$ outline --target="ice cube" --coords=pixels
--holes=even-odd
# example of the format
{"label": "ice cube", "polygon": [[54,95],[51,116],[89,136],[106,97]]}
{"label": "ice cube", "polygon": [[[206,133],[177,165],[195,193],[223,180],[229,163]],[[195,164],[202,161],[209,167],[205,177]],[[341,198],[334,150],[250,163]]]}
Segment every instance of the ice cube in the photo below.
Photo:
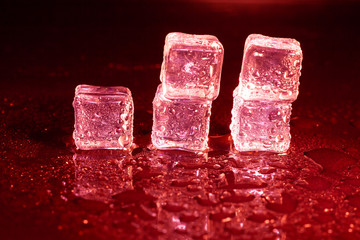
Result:
{"label": "ice cube", "polygon": [[248,36],[245,45],[241,74],[239,79],[242,93],[242,98],[249,100],[251,99],[262,100],[286,100],[293,101],[297,98],[298,92],[299,80],[302,61],[302,51],[299,42],[294,39],[288,38],[279,38],[269,37],[257,34],[252,34]]}
{"label": "ice cube", "polygon": [[152,139],[152,143],[156,149],[174,149],[197,152],[206,150],[208,146],[207,144],[208,140],[209,128],[211,109],[211,101],[192,99],[168,99],[164,97],[163,84],[160,84],[153,102],[153,116]]}
{"label": "ice cube", "polygon": [[73,104],[75,115],[75,120],[73,137],[77,148],[82,150],[97,149],[123,149],[125,150],[131,147],[133,140],[133,102],[130,90],[124,87],[105,87],[86,85],[80,85],[76,87]]}
{"label": "ice cube", "polygon": [[251,100],[244,100],[237,89],[234,90],[234,105],[232,111],[232,121],[230,127],[232,136],[236,150],[241,151],[267,151],[280,153],[288,150],[291,140],[289,123],[291,112],[291,103],[284,101]]}
{"label": "ice cube", "polygon": [[212,100],[216,99],[219,93],[221,72],[222,67],[224,50],[222,45],[215,36],[207,35],[194,35],[174,32],[176,33],[169,33],[166,37],[164,49],[164,57],[162,65],[161,74],[160,78],[163,84],[164,92],[165,97],[170,99],[189,98],[194,99],[199,98],[201,99]]}

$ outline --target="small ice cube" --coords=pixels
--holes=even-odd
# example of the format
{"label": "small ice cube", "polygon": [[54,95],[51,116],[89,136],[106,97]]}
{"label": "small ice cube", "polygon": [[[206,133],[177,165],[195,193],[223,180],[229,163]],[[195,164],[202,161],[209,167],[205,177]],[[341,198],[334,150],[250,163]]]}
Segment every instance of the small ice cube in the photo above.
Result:
{"label": "small ice cube", "polygon": [[224,50],[222,45],[218,39],[214,36],[208,35],[194,35],[174,32],[176,33],[169,33],[166,37],[164,49],[164,57],[162,65],[161,74],[160,78],[163,84],[165,98],[174,99],[184,98],[212,100],[216,99],[219,93]]}
{"label": "small ice cube", "polygon": [[73,104],[75,115],[75,120],[73,137],[77,148],[82,150],[97,149],[128,149],[131,147],[133,140],[133,102],[130,90],[124,87],[105,87],[86,85],[80,85],[76,87]]}
{"label": "small ice cube", "polygon": [[269,37],[258,34],[252,34],[248,36],[245,44],[242,68],[239,81],[240,81],[241,91],[242,98],[249,100],[251,99],[258,100],[286,100],[293,101],[297,98],[298,92],[300,72],[302,65],[302,51],[299,42],[294,39],[288,38],[279,38]]}
{"label": "small ice cube", "polygon": [[154,147],[158,149],[175,149],[195,152],[207,150],[208,144],[207,146],[208,139],[211,108],[211,101],[191,99],[168,99],[164,97],[163,84],[160,84],[157,90],[153,103],[153,115],[152,140]]}
{"label": "small ice cube", "polygon": [[284,101],[251,100],[244,100],[237,89],[234,90],[234,105],[232,111],[232,121],[230,127],[232,136],[236,150],[241,151],[255,151],[286,152],[289,148],[291,136],[289,123],[291,112],[291,103]]}

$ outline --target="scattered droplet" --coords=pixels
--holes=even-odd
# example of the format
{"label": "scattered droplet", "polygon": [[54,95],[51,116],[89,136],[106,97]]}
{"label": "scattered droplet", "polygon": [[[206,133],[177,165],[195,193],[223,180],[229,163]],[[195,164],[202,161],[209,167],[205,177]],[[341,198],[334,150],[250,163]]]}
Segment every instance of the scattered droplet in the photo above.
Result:
{"label": "scattered droplet", "polygon": [[236,214],[232,212],[230,213],[218,213],[210,214],[210,219],[216,221],[227,222],[231,221],[231,220],[235,215]]}
{"label": "scattered droplet", "polygon": [[360,194],[356,194],[348,196],[345,199],[349,201],[349,204],[359,209],[360,209]]}
{"label": "scattered droplet", "polygon": [[317,120],[309,118],[297,117],[299,118],[296,118],[292,119],[290,123],[293,127],[301,129],[313,129],[319,127],[321,124],[321,122]]}
{"label": "scattered droplet", "polygon": [[220,199],[221,201],[226,202],[239,203],[248,202],[252,201],[255,197],[254,195],[241,195],[233,194],[230,196],[221,196]]}
{"label": "scattered droplet", "polygon": [[331,187],[331,183],[322,177],[318,176],[312,176],[305,179],[305,180],[307,183],[308,184],[303,186],[311,190],[316,191],[322,191],[327,190]]}
{"label": "scattered droplet", "polygon": [[185,208],[185,207],[181,205],[175,204],[170,204],[168,203],[164,205],[163,208],[164,209],[170,212],[180,212],[186,209]]}
{"label": "scattered droplet", "polygon": [[336,173],[334,172],[340,173],[344,170],[349,168],[349,167],[357,162],[357,159],[354,158],[346,153],[331,149],[321,148],[322,149],[317,149],[306,152],[305,155],[310,158],[323,167],[323,171],[326,173]]}
{"label": "scattered droplet", "polygon": [[186,222],[192,222],[199,218],[199,216],[198,215],[190,214],[181,214],[179,218],[181,220],[179,221]]}
{"label": "scattered droplet", "polygon": [[271,210],[282,213],[289,213],[293,212],[296,208],[298,203],[296,199],[292,198],[292,197],[289,193],[283,192],[281,195],[281,201],[279,202],[274,202],[268,201],[266,204],[266,209],[267,207],[270,211]]}
{"label": "scattered droplet", "polygon": [[275,219],[275,216],[273,214],[269,213],[265,212],[267,213],[255,213],[249,216],[247,219],[254,222],[261,223],[267,221],[265,220],[270,220]]}

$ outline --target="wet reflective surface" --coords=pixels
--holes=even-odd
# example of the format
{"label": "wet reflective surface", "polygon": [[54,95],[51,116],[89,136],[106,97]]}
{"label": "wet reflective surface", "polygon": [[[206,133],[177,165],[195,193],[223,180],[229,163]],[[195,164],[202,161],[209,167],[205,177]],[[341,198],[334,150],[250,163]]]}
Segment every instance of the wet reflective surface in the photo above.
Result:
{"label": "wet reflective surface", "polygon": [[[0,123],[0,239],[281,239],[360,239],[360,111],[358,94],[359,74],[357,70],[359,47],[355,44],[360,38],[351,28],[352,20],[357,13],[358,5],[339,6],[283,7],[288,12],[269,21],[276,25],[263,26],[257,18],[273,17],[279,10],[268,11],[260,7],[215,8],[194,5],[178,6],[176,12],[171,4],[160,4],[149,8],[160,14],[150,20],[155,24],[147,24],[138,19],[133,24],[119,21],[137,9],[142,13],[152,5],[112,5],[87,5],[84,9],[76,5],[58,7],[54,16],[69,16],[62,19],[54,17],[47,25],[34,16],[38,10],[33,6],[25,6],[30,12],[17,20],[9,16],[2,40],[1,76]],[[149,147],[152,122],[152,102],[159,79],[163,40],[167,32],[175,30],[214,34],[224,43],[225,53],[224,67],[220,96],[214,103],[212,111],[208,154],[199,155],[178,151],[156,151]],[[235,153],[229,133],[232,102],[231,93],[237,84],[241,63],[243,41],[248,33],[257,32],[271,35],[292,36],[301,42],[304,53],[304,66],[299,98],[294,104],[290,123],[292,137],[290,149],[287,154],[281,155],[266,153]],[[134,142],[138,145],[132,152],[110,150],[76,151],[72,140],[73,122],[72,102],[75,86],[80,83],[103,85],[124,85],[132,90],[135,106]],[[112,32],[121,27],[126,32],[137,34],[150,33],[144,46],[137,37]],[[313,25],[312,18],[300,22],[296,16],[314,12],[322,18]],[[245,20],[253,23],[239,28],[236,33],[228,23]],[[203,19],[190,24],[194,12],[199,16],[214,22],[210,27]],[[189,19],[179,24],[176,14],[185,13],[187,8]],[[211,18],[216,13],[221,25]],[[110,14],[114,9],[119,10],[119,16]],[[22,38],[23,34],[29,36],[27,41]],[[8,16],[15,8],[9,7]],[[92,16],[100,22],[91,22]],[[331,36],[333,41],[324,41]],[[342,22],[336,20],[343,15]]]}
{"label": "wet reflective surface", "polygon": [[[344,125],[327,123],[323,121],[298,117],[292,121],[293,142],[287,156],[265,153],[234,153],[230,147],[230,134],[210,137],[211,152],[201,155],[177,151],[159,151],[148,149],[149,136],[138,136],[138,142],[144,142],[131,153],[113,150],[75,151],[69,135],[51,145],[47,139],[25,136],[10,130],[2,131],[8,141],[2,151],[1,169],[3,177],[1,181],[2,225],[8,231],[1,233],[8,238],[39,237],[107,239],[111,238],[204,239],[220,238],[263,239],[308,239],[314,237],[343,237],[347,239],[357,239],[360,235],[360,199],[359,130],[349,124],[345,130]],[[41,136],[56,140],[57,134],[43,130]],[[336,133],[340,127],[349,133]]]}

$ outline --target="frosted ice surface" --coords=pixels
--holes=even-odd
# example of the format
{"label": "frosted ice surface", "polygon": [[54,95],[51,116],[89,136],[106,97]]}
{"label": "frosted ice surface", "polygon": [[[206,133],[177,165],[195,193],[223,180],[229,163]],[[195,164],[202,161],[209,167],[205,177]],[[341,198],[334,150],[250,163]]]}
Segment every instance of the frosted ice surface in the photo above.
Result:
{"label": "frosted ice surface", "polygon": [[294,39],[288,38],[279,38],[269,37],[257,34],[251,34],[247,39],[245,44],[243,62],[240,77],[241,94],[244,99],[269,100],[286,100],[293,101],[297,98],[298,92],[299,80],[302,61],[302,53],[299,42]]}
{"label": "frosted ice surface", "polygon": [[289,124],[291,112],[291,103],[284,101],[249,100],[244,100],[239,94],[238,88],[234,90],[234,105],[232,111],[232,122],[230,127],[235,147],[238,151],[257,151],[286,152],[289,148],[291,136],[290,135],[290,128]]}
{"label": "frosted ice surface", "polygon": [[75,114],[75,121],[73,137],[77,148],[85,150],[92,149],[127,149],[132,145],[133,139],[133,102],[130,90],[124,87],[103,87],[87,85],[80,85],[76,87],[73,105]]}
{"label": "frosted ice surface", "polygon": [[164,49],[164,57],[162,65],[161,74],[160,78],[164,86],[164,91],[165,97],[170,99],[187,98],[199,98],[208,100],[212,100],[216,99],[219,93],[224,50],[222,45],[215,36],[207,35],[194,35],[182,33],[169,33],[166,38]]}
{"label": "frosted ice surface", "polygon": [[153,117],[152,140],[152,144],[159,149],[176,149],[196,152],[199,151],[203,151],[207,149],[207,147],[211,109],[211,101],[202,101],[191,99],[168,99],[164,97],[164,94],[161,83],[158,88],[156,95],[153,101]]}

